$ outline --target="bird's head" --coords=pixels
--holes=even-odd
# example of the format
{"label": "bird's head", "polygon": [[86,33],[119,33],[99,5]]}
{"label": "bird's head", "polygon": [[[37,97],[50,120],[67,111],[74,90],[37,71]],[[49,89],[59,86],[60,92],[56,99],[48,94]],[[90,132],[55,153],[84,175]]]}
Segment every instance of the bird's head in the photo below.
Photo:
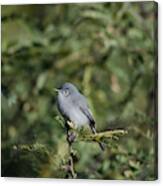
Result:
{"label": "bird's head", "polygon": [[71,83],[67,83],[63,84],[60,88],[54,90],[57,92],[57,93],[65,97],[69,97],[68,96],[78,92],[77,88]]}

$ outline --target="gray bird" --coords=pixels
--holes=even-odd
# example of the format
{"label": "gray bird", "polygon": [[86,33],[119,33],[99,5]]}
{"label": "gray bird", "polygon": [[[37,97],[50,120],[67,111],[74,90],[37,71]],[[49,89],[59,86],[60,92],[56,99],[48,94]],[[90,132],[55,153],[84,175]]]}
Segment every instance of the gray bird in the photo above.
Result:
{"label": "gray bird", "polygon": [[[84,125],[88,124],[95,135],[96,131],[95,126],[95,121],[90,110],[85,97],[83,96],[73,84],[70,83],[66,83],[62,85],[61,88],[57,89],[56,89],[58,93],[57,98],[57,103],[58,109],[65,120],[65,121],[69,121],[76,125],[77,127],[78,128],[79,128]],[[102,143],[99,143],[100,146],[103,151],[104,149],[104,147]]]}

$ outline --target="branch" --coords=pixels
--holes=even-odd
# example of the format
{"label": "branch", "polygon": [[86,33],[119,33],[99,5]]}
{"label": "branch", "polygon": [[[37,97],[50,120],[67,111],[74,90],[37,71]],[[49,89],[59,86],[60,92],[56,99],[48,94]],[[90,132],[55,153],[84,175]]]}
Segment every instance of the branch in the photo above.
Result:
{"label": "branch", "polygon": [[124,135],[128,133],[126,130],[118,129],[114,130],[112,130],[101,132],[94,134],[85,134],[82,132],[80,133],[78,137],[80,141],[91,141],[100,142],[104,142],[104,143],[109,139],[119,139],[119,137]]}
{"label": "branch", "polygon": [[76,172],[75,174],[74,161],[74,151],[72,147],[72,143],[73,143],[76,137],[76,132],[71,128],[70,127],[71,122],[66,121],[68,122],[65,124],[69,125],[67,127],[67,136],[68,148],[69,152],[68,163],[66,167],[66,169],[69,177],[69,174],[71,178],[76,178],[77,176]]}
{"label": "branch", "polygon": [[[80,141],[93,142],[109,144],[111,138],[116,140],[120,138],[119,137],[124,135],[128,133],[126,130],[120,129],[110,130],[93,134],[87,129],[83,127],[80,130],[75,128],[75,126],[72,122],[68,121],[65,124],[65,125],[67,129],[67,134],[68,152],[68,160],[66,164],[67,165],[62,166],[65,171],[67,172],[67,176],[70,178],[76,178],[77,176],[74,166],[74,156],[75,158],[74,150],[72,146],[73,143],[76,142]],[[63,128],[64,123],[63,125],[62,121],[58,118],[60,117],[56,117],[56,121],[57,119]]]}

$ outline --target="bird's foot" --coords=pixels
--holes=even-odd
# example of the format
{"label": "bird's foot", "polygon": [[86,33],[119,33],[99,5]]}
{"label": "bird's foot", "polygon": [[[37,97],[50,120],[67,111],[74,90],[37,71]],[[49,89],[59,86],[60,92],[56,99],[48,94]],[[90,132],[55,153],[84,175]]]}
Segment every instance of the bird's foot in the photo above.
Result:
{"label": "bird's foot", "polygon": [[76,136],[75,132],[71,131],[68,131],[67,135],[67,139],[70,144],[72,144],[75,140]]}
{"label": "bird's foot", "polygon": [[67,121],[67,123],[70,128],[75,129],[76,127],[76,125],[71,121]]}

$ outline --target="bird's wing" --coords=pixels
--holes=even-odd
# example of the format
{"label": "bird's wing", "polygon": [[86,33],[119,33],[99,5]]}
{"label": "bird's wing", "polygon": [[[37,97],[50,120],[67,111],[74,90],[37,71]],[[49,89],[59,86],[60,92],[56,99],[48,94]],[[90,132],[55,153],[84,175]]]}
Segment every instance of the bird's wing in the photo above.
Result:
{"label": "bird's wing", "polygon": [[86,99],[83,95],[79,94],[78,98],[77,96],[75,101],[76,103],[80,109],[88,118],[90,122],[90,125],[91,129],[93,130],[95,129],[92,129],[93,128],[95,127],[95,121],[93,117],[92,112],[90,110]]}
{"label": "bird's wing", "polygon": [[[89,125],[92,131],[92,133],[96,134],[95,121],[91,112],[88,105],[86,98],[82,95],[80,93],[79,97],[75,97],[77,98],[75,101],[79,107],[82,112],[87,116],[90,122]],[[105,148],[103,143],[99,142],[99,144],[100,148],[104,151]]]}

